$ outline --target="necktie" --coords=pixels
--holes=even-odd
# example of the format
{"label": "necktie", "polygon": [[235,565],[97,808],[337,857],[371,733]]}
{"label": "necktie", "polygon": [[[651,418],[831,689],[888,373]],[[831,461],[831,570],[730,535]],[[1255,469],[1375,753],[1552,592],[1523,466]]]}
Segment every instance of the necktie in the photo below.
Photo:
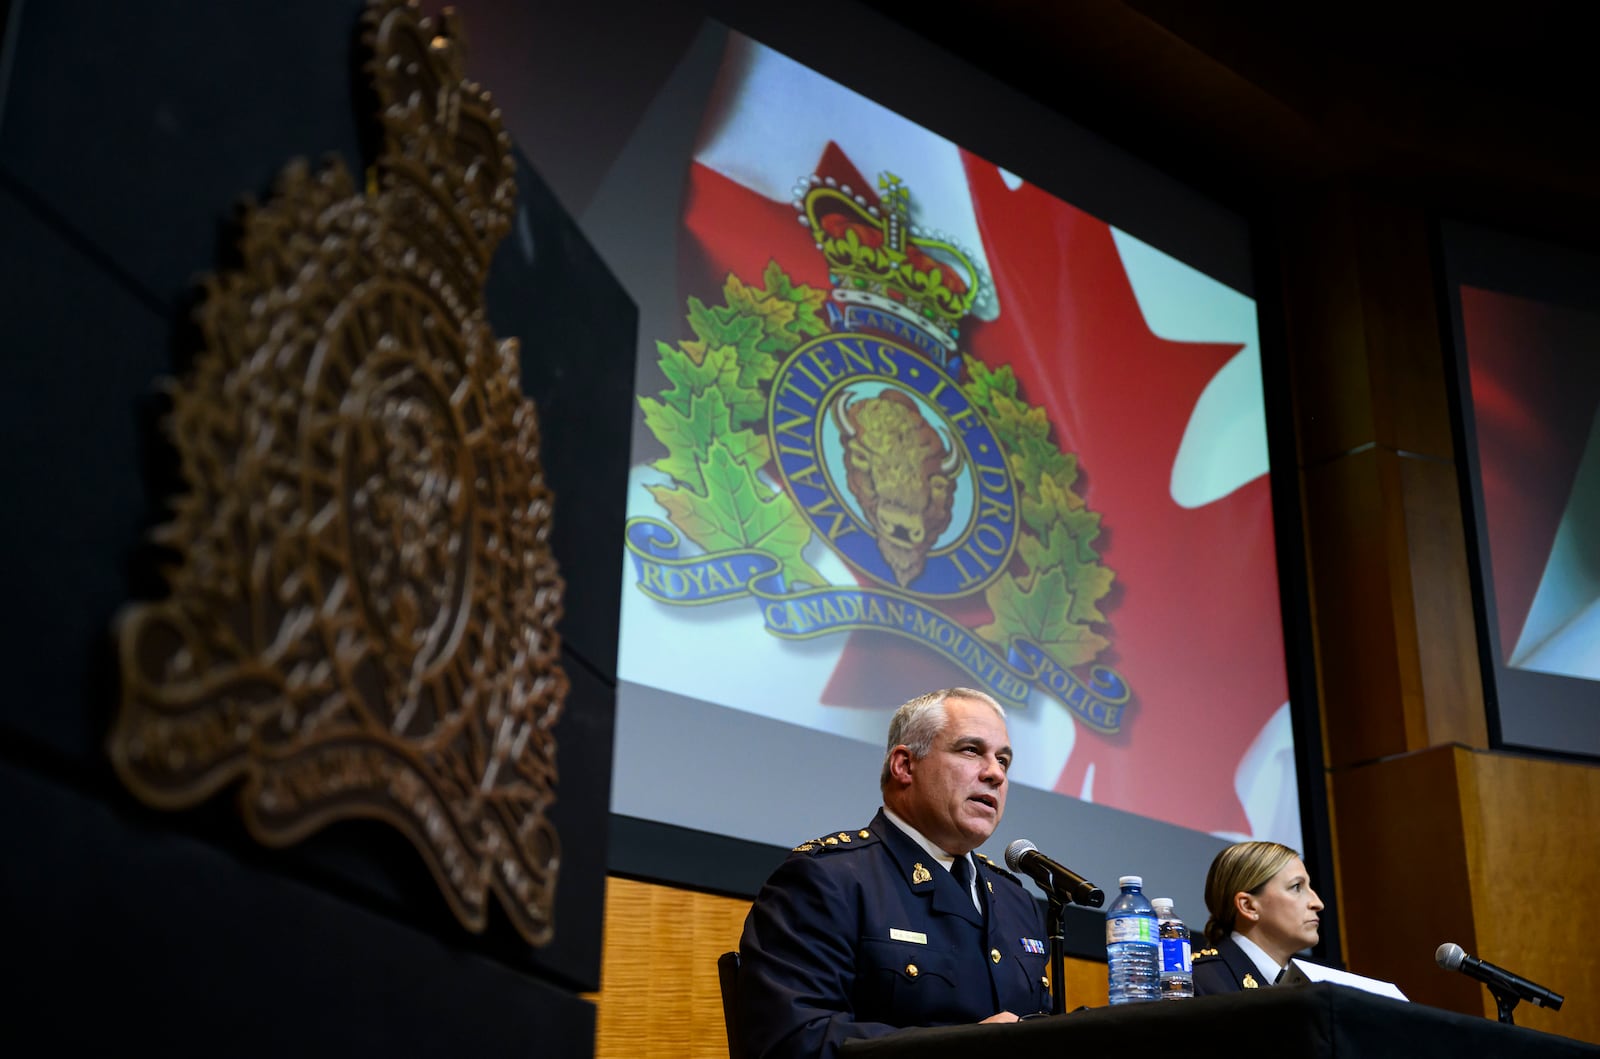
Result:
{"label": "necktie", "polygon": [[969,900],[974,900],[972,890],[973,869],[970,861],[967,856],[958,856],[953,860],[951,868],[951,875],[962,889],[968,896]]}

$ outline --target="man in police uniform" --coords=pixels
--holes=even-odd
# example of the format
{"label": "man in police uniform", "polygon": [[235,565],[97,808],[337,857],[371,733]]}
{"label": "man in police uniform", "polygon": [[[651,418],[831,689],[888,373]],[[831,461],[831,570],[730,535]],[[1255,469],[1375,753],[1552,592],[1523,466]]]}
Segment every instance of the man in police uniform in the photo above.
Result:
{"label": "man in police uniform", "polygon": [[845,1039],[881,1036],[901,1027],[1008,1021],[1050,1008],[1041,909],[1017,878],[973,851],[992,835],[1004,811],[1012,752],[1001,706],[984,693],[955,687],[924,695],[901,706],[892,718],[880,781],[884,806],[867,827],[837,832],[798,846],[766,883],[747,918],[741,940],[739,1030],[751,1059],[778,1057],[832,1057]]}

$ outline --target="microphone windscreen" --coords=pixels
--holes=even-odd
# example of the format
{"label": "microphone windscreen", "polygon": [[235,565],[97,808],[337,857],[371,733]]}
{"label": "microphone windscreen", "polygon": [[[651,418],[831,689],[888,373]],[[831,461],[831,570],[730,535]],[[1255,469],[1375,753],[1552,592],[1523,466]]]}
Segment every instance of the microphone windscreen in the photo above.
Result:
{"label": "microphone windscreen", "polygon": [[1465,954],[1461,947],[1454,943],[1445,943],[1440,945],[1436,951],[1435,958],[1439,966],[1448,970],[1457,970],[1461,967]]}
{"label": "microphone windscreen", "polygon": [[1004,858],[1007,865],[1012,871],[1021,871],[1021,857],[1028,852],[1038,849],[1031,841],[1024,839],[1017,839],[1007,847]]}

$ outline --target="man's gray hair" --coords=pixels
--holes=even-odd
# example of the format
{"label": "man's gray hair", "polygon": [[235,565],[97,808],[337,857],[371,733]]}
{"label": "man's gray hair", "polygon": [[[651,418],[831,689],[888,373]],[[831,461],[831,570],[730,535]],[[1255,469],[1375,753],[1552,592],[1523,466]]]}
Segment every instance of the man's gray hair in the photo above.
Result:
{"label": "man's gray hair", "polygon": [[951,698],[980,702],[991,708],[1003,721],[1006,715],[1003,707],[991,696],[984,692],[967,688],[953,687],[927,693],[914,698],[898,707],[891,720],[888,731],[886,751],[880,774],[880,789],[888,788],[891,778],[890,761],[894,748],[904,743],[914,759],[920,760],[928,754],[947,720],[946,701]]}

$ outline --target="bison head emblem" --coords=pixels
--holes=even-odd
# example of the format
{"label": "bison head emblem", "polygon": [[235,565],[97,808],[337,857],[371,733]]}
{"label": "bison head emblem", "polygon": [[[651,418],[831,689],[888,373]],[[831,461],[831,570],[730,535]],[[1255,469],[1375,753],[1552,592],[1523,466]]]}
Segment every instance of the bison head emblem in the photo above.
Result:
{"label": "bison head emblem", "polygon": [[848,487],[863,509],[881,553],[903,588],[923,572],[929,551],[951,521],[954,487],[963,459],[959,445],[947,439],[924,418],[916,402],[905,394],[889,388],[873,398],[857,399],[845,390],[833,401],[832,414],[845,443]]}

